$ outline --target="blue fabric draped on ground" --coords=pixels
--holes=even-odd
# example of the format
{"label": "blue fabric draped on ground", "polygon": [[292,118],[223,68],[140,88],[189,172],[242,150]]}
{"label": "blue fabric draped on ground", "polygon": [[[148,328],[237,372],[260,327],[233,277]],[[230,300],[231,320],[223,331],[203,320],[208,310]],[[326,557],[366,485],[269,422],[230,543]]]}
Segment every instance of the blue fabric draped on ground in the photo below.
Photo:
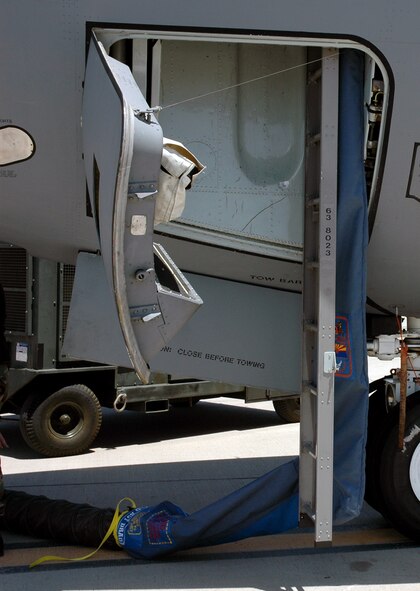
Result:
{"label": "blue fabric draped on ground", "polygon": [[155,558],[175,551],[197,546],[212,545],[234,541],[248,537],[278,533],[296,527],[298,523],[298,464],[297,459],[280,466],[220,500],[190,515],[186,515],[180,508],[166,501],[156,506],[139,508],[130,511],[121,518],[117,530],[118,542],[129,554],[135,557]]}
{"label": "blue fabric draped on ground", "polygon": [[[367,236],[367,214],[363,151],[364,128],[363,113],[364,57],[362,53],[352,50],[342,50],[340,60],[339,182],[337,266],[337,313],[336,330],[338,359],[341,364],[335,384],[334,522],[341,523],[359,515],[364,494],[364,469],[368,398],[368,387],[365,324],[365,279]],[[187,515],[178,507],[167,502],[154,507],[141,508],[128,512],[120,521],[118,528],[119,543],[133,556],[152,558],[189,547],[225,543],[252,536],[278,533],[298,526],[298,459],[281,466],[215,503],[191,515]]]}

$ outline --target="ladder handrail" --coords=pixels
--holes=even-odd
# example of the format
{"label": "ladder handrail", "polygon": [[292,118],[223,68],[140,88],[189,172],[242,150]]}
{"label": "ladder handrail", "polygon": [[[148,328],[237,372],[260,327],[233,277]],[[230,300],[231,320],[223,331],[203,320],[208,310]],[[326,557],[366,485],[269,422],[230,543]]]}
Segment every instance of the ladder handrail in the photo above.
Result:
{"label": "ladder handrail", "polygon": [[[303,312],[303,379],[301,409],[300,494],[300,510],[302,519],[307,515],[315,524],[315,544],[331,544],[332,538],[334,398],[335,344],[336,238],[338,131],[338,57],[335,51],[323,49],[322,75],[315,78],[309,74],[308,97],[308,135],[313,139],[307,143],[307,177],[305,217]],[[319,106],[318,112],[310,111],[311,103]],[[306,330],[310,326],[317,330]]]}

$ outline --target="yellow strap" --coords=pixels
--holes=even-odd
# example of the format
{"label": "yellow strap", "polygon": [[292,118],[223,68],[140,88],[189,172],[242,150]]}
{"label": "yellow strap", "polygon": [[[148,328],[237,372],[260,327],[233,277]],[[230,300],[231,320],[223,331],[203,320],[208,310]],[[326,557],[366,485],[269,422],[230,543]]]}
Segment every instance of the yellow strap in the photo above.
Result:
{"label": "yellow strap", "polygon": [[128,512],[126,511],[120,514],[120,505],[125,501],[129,501],[132,505],[131,509],[137,508],[135,503],[130,497],[125,497],[118,502],[112,521],[103,539],[97,549],[84,556],[76,558],[68,558],[64,557],[47,555],[40,558],[30,564],[29,568],[35,567],[45,562],[52,561],[80,561],[88,559],[98,552],[111,535],[114,534],[114,539],[118,542],[116,532],[120,518]]}

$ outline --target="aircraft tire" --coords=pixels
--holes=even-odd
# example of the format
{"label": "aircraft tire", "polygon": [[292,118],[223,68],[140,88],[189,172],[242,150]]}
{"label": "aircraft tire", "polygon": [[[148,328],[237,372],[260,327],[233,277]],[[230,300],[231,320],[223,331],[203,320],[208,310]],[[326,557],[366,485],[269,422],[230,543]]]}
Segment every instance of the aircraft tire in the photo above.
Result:
{"label": "aircraft tire", "polygon": [[273,403],[274,408],[278,416],[283,420],[289,423],[295,423],[300,422],[300,397],[281,400],[274,400]]}
{"label": "aircraft tire", "polygon": [[404,440],[404,448],[401,452],[398,447],[398,420],[387,436],[381,456],[380,467],[381,471],[380,480],[386,515],[397,530],[412,539],[420,542],[420,396],[411,395],[407,401],[407,416]]}
{"label": "aircraft tire", "polygon": [[384,514],[385,510],[380,482],[380,459],[384,444],[389,432],[395,424],[396,416],[395,411],[387,412],[385,398],[385,383],[383,379],[370,383],[369,388],[371,393],[369,397],[368,427],[366,449],[366,461],[365,468],[366,474],[365,497],[366,502],[376,510]]}
{"label": "aircraft tire", "polygon": [[60,457],[80,454],[89,449],[100,429],[102,420],[102,410],[98,399],[90,389],[83,385],[79,384],[65,387],[53,393],[43,400],[38,396],[30,397],[22,409],[20,426],[23,438],[30,447],[42,455],[50,457]]}

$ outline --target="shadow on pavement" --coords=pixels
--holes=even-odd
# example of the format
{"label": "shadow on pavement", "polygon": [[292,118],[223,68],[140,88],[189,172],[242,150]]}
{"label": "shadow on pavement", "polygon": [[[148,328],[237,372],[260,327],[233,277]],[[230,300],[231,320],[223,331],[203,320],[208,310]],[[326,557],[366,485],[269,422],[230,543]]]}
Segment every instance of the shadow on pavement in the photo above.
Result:
{"label": "shadow on pavement", "polygon": [[[147,414],[129,410],[119,413],[109,409],[103,409],[103,421],[101,429],[94,443],[94,447],[112,449],[137,444],[144,444],[228,431],[241,431],[285,424],[267,403],[267,410],[244,405],[236,406],[215,402],[201,401],[192,408],[171,408],[168,412]],[[8,415],[1,418],[0,423],[0,429],[8,441],[9,448],[2,450],[2,455],[20,459],[34,459],[39,457],[38,453],[32,451],[23,440],[19,428],[19,417]]]}

